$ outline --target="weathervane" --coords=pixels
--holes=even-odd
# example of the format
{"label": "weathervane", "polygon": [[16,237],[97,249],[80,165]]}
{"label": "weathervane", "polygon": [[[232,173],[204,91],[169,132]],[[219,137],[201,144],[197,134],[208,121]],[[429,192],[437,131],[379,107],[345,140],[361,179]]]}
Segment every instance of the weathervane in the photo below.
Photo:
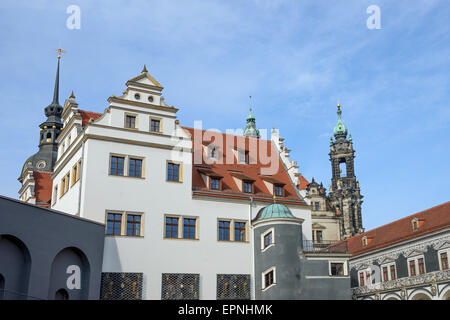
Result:
{"label": "weathervane", "polygon": [[60,59],[61,57],[61,53],[66,53],[67,51],[61,49],[61,48],[57,48],[59,49],[56,49],[58,53],[58,57],[56,58]]}

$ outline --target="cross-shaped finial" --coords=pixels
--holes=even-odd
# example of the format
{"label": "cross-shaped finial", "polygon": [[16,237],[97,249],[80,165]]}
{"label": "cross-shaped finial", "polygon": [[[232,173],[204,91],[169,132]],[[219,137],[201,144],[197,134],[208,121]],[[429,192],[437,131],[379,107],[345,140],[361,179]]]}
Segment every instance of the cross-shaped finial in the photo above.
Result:
{"label": "cross-shaped finial", "polygon": [[58,55],[59,56],[56,58],[60,59],[61,57],[61,53],[65,53],[68,51],[63,50],[60,48],[57,49]]}

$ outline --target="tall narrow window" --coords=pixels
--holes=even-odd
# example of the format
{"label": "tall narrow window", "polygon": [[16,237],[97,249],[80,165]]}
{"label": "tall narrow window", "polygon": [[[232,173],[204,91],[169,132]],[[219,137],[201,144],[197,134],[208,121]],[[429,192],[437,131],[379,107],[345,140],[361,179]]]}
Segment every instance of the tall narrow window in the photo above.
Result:
{"label": "tall narrow window", "polygon": [[184,218],[183,221],[183,238],[186,239],[195,239],[196,219],[194,218]]}
{"label": "tall narrow window", "polygon": [[395,265],[391,265],[390,268],[391,281],[392,280],[396,280],[396,272]]}
{"label": "tall narrow window", "polygon": [[106,234],[111,235],[120,235],[121,233],[121,228],[122,214],[110,213],[108,213],[107,223],[107,227]]}
{"label": "tall narrow window", "polygon": [[421,275],[425,273],[424,259],[423,258],[419,258],[418,260],[418,264],[419,274]]}
{"label": "tall narrow window", "polygon": [[365,285],[364,272],[360,272],[359,275],[359,285],[362,287]]}
{"label": "tall narrow window", "polygon": [[125,123],[125,127],[128,128],[132,128],[132,129],[136,128],[136,116],[128,115],[126,115]]}
{"label": "tall narrow window", "polygon": [[128,175],[132,177],[136,177],[141,178],[142,176],[142,160],[140,159],[136,159],[130,158],[129,161],[129,168]]}
{"label": "tall narrow window", "polygon": [[245,233],[246,229],[245,227],[246,223],[244,222],[236,222],[234,223],[235,239],[233,240],[237,241],[241,241],[241,242],[245,241]]}
{"label": "tall narrow window", "polygon": [[412,260],[410,261],[409,262],[410,276],[415,276],[416,274],[415,264],[415,260]]}
{"label": "tall narrow window", "polygon": [[249,162],[249,152],[244,150],[243,150],[239,152],[239,162],[242,164],[248,164]]}
{"label": "tall narrow window", "polygon": [[160,120],[151,119],[150,128],[151,131],[154,132],[160,132]]}
{"label": "tall narrow window", "polygon": [[180,166],[179,164],[171,163],[169,161],[167,171],[168,169],[167,176],[168,181],[172,181],[179,182],[180,180],[179,172],[180,170]]}
{"label": "tall narrow window", "polygon": [[219,236],[219,240],[228,241],[230,240],[230,222],[228,221],[219,221],[218,226]]}
{"label": "tall narrow window", "polygon": [[265,289],[273,284],[274,284],[274,271],[272,270],[268,272],[267,272],[264,277],[264,281]]}
{"label": "tall narrow window", "polygon": [[384,268],[383,266],[383,281],[385,282],[389,281],[388,274],[388,269],[386,265]]}
{"label": "tall narrow window", "polygon": [[314,211],[319,211],[319,202],[314,202]]}
{"label": "tall narrow window", "polygon": [[141,230],[141,216],[139,215],[134,215],[128,214],[127,217],[127,236],[140,236]]}
{"label": "tall narrow window", "polygon": [[179,218],[171,217],[167,217],[166,220],[166,238],[178,238],[178,226]]}
{"label": "tall narrow window", "polygon": [[110,169],[110,174],[113,175],[123,176],[124,174],[124,157],[115,156],[111,156]]}
{"label": "tall narrow window", "polygon": [[272,244],[272,236],[273,236],[272,232],[267,233],[264,237],[264,248],[265,248]]}
{"label": "tall narrow window", "polygon": [[323,241],[323,237],[322,232],[321,230],[317,230],[316,233],[316,242],[321,243]]}
{"label": "tall narrow window", "polygon": [[442,252],[440,255],[441,262],[441,266],[442,270],[445,270],[449,269],[448,261],[448,257],[447,252]]}

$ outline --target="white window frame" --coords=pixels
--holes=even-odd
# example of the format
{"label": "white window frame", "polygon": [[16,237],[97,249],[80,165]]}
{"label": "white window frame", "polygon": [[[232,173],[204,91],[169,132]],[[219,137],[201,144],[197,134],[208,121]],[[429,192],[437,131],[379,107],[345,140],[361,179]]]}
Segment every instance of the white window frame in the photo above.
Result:
{"label": "white window frame", "polygon": [[[361,287],[360,278],[360,274],[363,273],[364,277],[364,282],[365,280],[364,286],[367,286],[372,284],[372,272],[371,268],[367,268],[358,271],[358,282]],[[367,278],[367,272],[369,272],[369,278]]]}
{"label": "white window frame", "polygon": [[439,264],[439,268],[442,272],[443,271],[441,259],[441,253],[447,253],[447,259],[449,266],[449,268],[445,270],[450,270],[450,262],[449,264],[450,258],[450,247],[447,248],[443,249],[442,249],[437,252],[438,256]]}
{"label": "white window frame", "polygon": [[[347,277],[348,275],[348,270],[347,261],[343,260],[330,260],[329,263],[329,276],[332,277]],[[332,263],[336,264],[338,263],[342,263],[343,265],[343,270],[344,274],[342,276],[336,275],[332,275],[331,270],[331,265]]]}
{"label": "white window frame", "polygon": [[[267,250],[271,247],[275,246],[275,229],[273,228],[268,229],[268,230],[261,234],[261,251],[263,252]],[[272,233],[272,240],[270,244],[266,247],[263,245],[265,245],[265,241],[264,240],[266,235],[270,234],[268,233]]]}
{"label": "white window frame", "polygon": [[415,266],[414,264],[415,270],[415,276],[419,276],[420,275],[419,270],[418,260],[421,258],[423,258],[424,262],[424,274],[428,273],[427,272],[426,267],[426,261],[424,256],[423,254],[421,255],[416,255],[407,259],[408,275],[409,277],[413,276],[411,274],[410,265],[410,261],[415,261]]}
{"label": "white window frame", "polygon": [[[277,284],[276,277],[276,268],[275,266],[268,269],[263,272],[262,273],[262,291],[265,291],[274,286]],[[272,272],[273,270],[273,283],[270,285],[266,287],[265,284],[265,277],[268,273]]]}
{"label": "white window frame", "polygon": [[393,264],[394,266],[395,271],[396,279],[398,279],[398,277],[396,265],[395,260],[394,262],[390,262],[380,265],[381,277],[381,282],[384,282],[383,272],[383,268],[386,267],[387,267],[388,273],[388,280],[386,281],[393,281],[390,269],[390,268]]}

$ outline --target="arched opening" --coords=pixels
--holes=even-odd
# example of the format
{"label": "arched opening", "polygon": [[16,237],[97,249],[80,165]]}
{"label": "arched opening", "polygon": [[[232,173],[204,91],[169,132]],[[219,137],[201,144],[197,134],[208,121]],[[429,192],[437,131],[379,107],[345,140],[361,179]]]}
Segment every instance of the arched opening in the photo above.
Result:
{"label": "arched opening", "polygon": [[450,289],[448,289],[442,296],[442,300],[450,300]]}
{"label": "arched opening", "polygon": [[339,161],[339,176],[342,177],[346,177],[347,175],[347,167],[345,158],[341,158]]}
{"label": "arched opening", "polygon": [[[28,291],[29,278],[31,266],[31,257],[28,249],[21,240],[11,235],[0,235],[0,272],[1,276],[0,283],[0,287],[2,294],[2,299],[9,300],[18,300],[27,299]],[[7,263],[1,263],[5,261]]]}
{"label": "arched opening", "polygon": [[383,300],[401,300],[398,296],[394,295],[389,295],[385,296]]}
{"label": "arched opening", "polygon": [[88,299],[90,271],[90,264],[85,254],[80,249],[73,247],[69,247],[60,251],[55,257],[52,264],[51,270],[49,291],[48,298],[51,299],[62,298],[61,294],[57,294],[61,289],[65,290],[67,294],[67,299],[74,300],[83,300]]}
{"label": "arched opening", "polygon": [[4,277],[0,274],[0,300],[3,300],[4,294],[5,281]]}
{"label": "arched opening", "polygon": [[69,296],[68,292],[64,289],[63,290],[62,288],[57,291],[56,290],[55,296],[55,300],[69,300]]}
{"label": "arched opening", "polygon": [[412,300],[431,300],[431,297],[424,293],[418,293],[414,295],[411,299]]}

